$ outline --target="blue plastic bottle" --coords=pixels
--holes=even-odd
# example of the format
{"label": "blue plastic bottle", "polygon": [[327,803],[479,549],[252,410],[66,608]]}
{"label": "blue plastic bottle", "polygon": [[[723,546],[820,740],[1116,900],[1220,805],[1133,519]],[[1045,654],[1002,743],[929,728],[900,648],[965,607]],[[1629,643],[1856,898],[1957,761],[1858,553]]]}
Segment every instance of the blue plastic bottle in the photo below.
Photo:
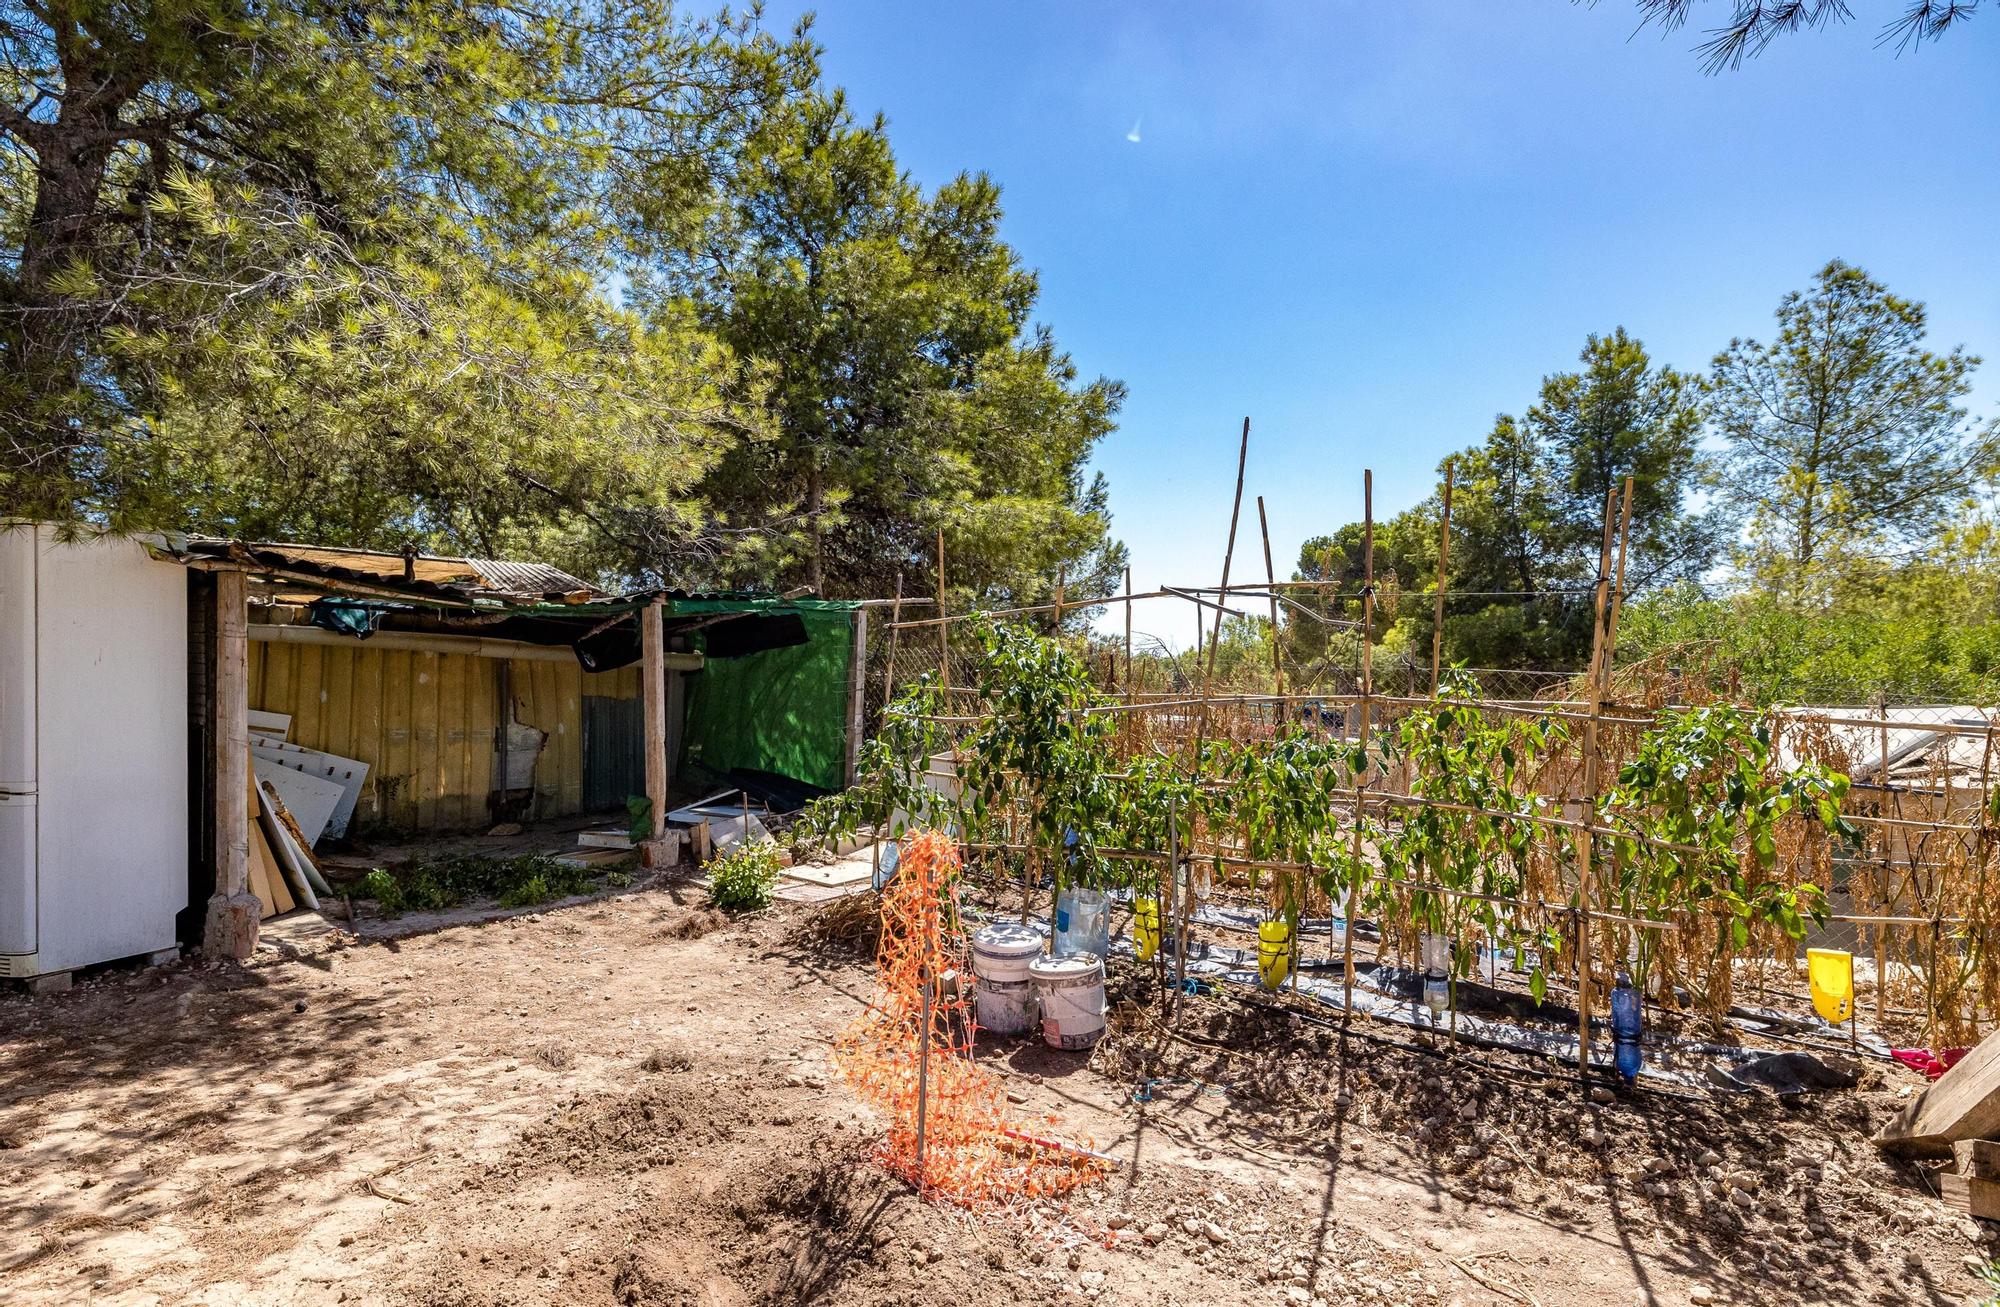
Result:
{"label": "blue plastic bottle", "polygon": [[1642,1022],[1642,997],[1625,972],[1616,975],[1616,982],[1610,998],[1612,1028],[1615,1047],[1615,1063],[1618,1074],[1628,1087],[1634,1083],[1643,1061],[1641,1046]]}

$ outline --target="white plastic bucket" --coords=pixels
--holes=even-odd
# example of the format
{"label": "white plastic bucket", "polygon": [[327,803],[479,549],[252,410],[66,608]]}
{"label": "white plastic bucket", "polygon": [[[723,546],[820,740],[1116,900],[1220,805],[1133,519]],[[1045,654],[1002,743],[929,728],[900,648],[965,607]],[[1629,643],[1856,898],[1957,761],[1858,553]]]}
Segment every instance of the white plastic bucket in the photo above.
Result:
{"label": "white plastic bucket", "polygon": [[1032,1031],[1036,1020],[1037,1000],[1030,978],[1030,963],[1043,952],[1043,939],[1039,932],[1019,923],[994,923],[977,930],[972,937],[972,964],[976,980],[975,1019],[978,1026],[998,1034],[1017,1035]]}
{"label": "white plastic bucket", "polygon": [[1040,1008],[1043,1033],[1046,1043],[1059,1049],[1082,1049],[1092,1046],[1103,1036],[1106,1002],[1102,959],[1096,954],[1080,953],[1035,958],[1028,967]]}
{"label": "white plastic bucket", "polygon": [[1053,950],[1057,954],[1094,954],[1101,959],[1108,955],[1110,896],[1101,890],[1065,888],[1057,898]]}

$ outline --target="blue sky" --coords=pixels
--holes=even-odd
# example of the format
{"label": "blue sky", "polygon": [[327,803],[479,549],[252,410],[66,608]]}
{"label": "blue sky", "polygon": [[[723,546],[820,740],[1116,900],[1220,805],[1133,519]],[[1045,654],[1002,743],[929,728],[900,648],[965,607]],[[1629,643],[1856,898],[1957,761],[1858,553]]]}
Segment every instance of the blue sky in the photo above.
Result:
{"label": "blue sky", "polygon": [[[1787,39],[1734,75],[1704,76],[1690,51],[1698,34],[1639,32],[1631,0],[1405,4],[1362,2],[895,4],[842,0],[817,9],[827,74],[863,112],[883,111],[902,165],[923,184],[982,169],[1003,185],[1007,236],[1042,277],[1039,315],[1087,373],[1120,377],[1131,389],[1119,430],[1098,452],[1138,587],[1214,583],[1225,543],[1238,423],[1253,420],[1247,496],[1266,496],[1281,575],[1304,539],[1360,517],[1362,467],[1375,469],[1377,515],[1388,516],[1430,492],[1441,457],[1482,437],[1496,413],[1525,408],[1543,374],[1570,367],[1587,333],[1624,325],[1666,362],[1697,369],[1734,335],[1766,335],[1777,299],[1837,255],[1930,305],[1933,341],[1989,356],[1975,407],[2000,413],[2000,12],[1910,55],[1875,48],[1875,33],[1902,0],[1854,0],[1854,24]],[[1142,608],[1138,625],[1182,644],[1192,638],[1191,610],[1171,604]],[[809,6],[772,6],[774,24]]]}

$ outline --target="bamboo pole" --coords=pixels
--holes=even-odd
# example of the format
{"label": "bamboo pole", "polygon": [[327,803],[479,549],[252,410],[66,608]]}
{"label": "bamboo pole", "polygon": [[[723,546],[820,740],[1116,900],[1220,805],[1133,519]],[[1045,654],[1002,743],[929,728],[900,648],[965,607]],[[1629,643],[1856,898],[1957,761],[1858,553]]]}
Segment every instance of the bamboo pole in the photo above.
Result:
{"label": "bamboo pole", "polygon": [[[1884,1024],[1887,981],[1887,942],[1889,926],[1877,925],[1874,930],[1876,1020],[1878,1029]],[[1887,721],[1887,697],[1885,691],[1877,691],[1877,715],[1883,722],[1878,731],[1879,755],[1878,781],[1882,787],[1881,815],[1886,816],[1890,798],[1889,783],[1889,743]],[[1888,912],[1892,905],[1890,894],[1892,870],[1890,856],[1893,846],[1883,838],[1883,854],[1879,870],[1881,892],[1879,906],[1884,913]]]}
{"label": "bamboo pole", "polygon": [[[1438,883],[1413,881],[1383,874],[1370,874],[1368,883],[1394,886],[1443,896],[1533,909],[1561,916],[1577,916],[1576,906],[1545,899],[1530,899],[1446,886]],[[1660,916],[1637,917],[1596,909],[1592,921],[1652,930],[1676,929],[1677,922],[1703,918],[1728,921],[1735,914],[1723,908],[1707,909],[1660,907],[1650,909]],[[1314,875],[1327,869],[1313,864],[1244,858],[1220,853],[1200,855],[1228,869],[1251,870]],[[1956,926],[1972,924],[1968,918],[1829,914],[1823,919],[1830,924],[1873,924],[1885,922],[1910,926]],[[1168,863],[1172,860],[1168,852],[1142,849],[1099,849],[1097,854],[1109,861]],[[1026,852],[1035,846],[1008,842],[970,842],[965,847],[973,851]],[[1381,796],[1384,802],[1395,803],[1393,796]],[[1566,823],[1567,829],[1582,829],[1575,823]],[[1599,829],[1598,834],[1615,833]]]}
{"label": "bamboo pole", "polygon": [[1167,808],[1168,824],[1167,883],[1173,887],[1175,943],[1175,990],[1171,1019],[1178,1021],[1185,985],[1186,944],[1189,915],[1187,899],[1192,887],[1182,885],[1176,803],[1170,796]]}
{"label": "bamboo pole", "polygon": [[[1595,814],[1599,766],[1599,713],[1602,695],[1602,661],[1617,491],[1607,492],[1594,605],[1593,638],[1583,750],[1583,801],[1586,811]],[[1588,1081],[1591,1063],[1591,917],[1595,870],[1596,836],[1587,830],[1580,839],[1581,853],[1578,886],[1577,944],[1579,1067],[1580,1078]]]}
{"label": "bamboo pole", "polygon": [[[1275,692],[1281,697],[1284,693],[1284,679],[1280,638],[1278,597],[1275,588],[1270,593],[1270,620],[1274,685]],[[1267,577],[1267,582],[1275,586],[1275,573],[1264,499],[1260,494],[1257,499],[1259,525]]]}
{"label": "bamboo pole", "polygon": [[1633,502],[1634,480],[1628,476],[1624,482],[1614,579],[1610,593],[1610,610],[1605,638],[1603,675],[1604,695],[1608,695],[1611,688],[1617,637],[1624,593],[1623,589]]}
{"label": "bamboo pole", "polygon": [[[895,595],[892,605],[883,686],[883,710],[886,715],[893,698],[893,688],[896,666],[899,630],[897,624],[901,612],[905,579],[900,568],[897,574]],[[894,813],[884,813],[878,822],[871,841],[871,885],[879,886],[881,882],[880,869],[881,845],[886,828]],[[930,763],[926,760],[926,771]]]}
{"label": "bamboo pole", "polygon": [[[1124,610],[1125,621],[1124,634],[1124,673],[1123,677],[1126,704],[1132,703],[1134,694],[1132,648],[1132,604],[1126,603]],[[1124,570],[1125,588],[1128,594],[1131,590],[1131,570],[1128,564]]]}
{"label": "bamboo pole", "polygon": [[[942,621],[938,622],[940,685],[946,710],[950,709],[950,696],[951,676],[949,653],[948,622]],[[946,560],[944,531],[940,526],[936,533],[936,601],[941,618],[948,615],[946,604]]]}
{"label": "bamboo pole", "polygon": [[897,574],[896,589],[891,612],[891,621],[888,627],[889,637],[884,674],[883,704],[885,711],[893,699],[893,684],[896,671],[900,616],[905,580],[903,573],[899,570]]}
{"label": "bamboo pole", "polygon": [[[1227,591],[1239,523],[1251,421],[1247,416],[1243,419],[1233,502],[1222,576],[1222,587]],[[1202,696],[1205,701],[1211,689],[1217,654],[1223,610],[1218,606],[1210,638],[1207,660],[1203,671]],[[1199,713],[1196,740],[1197,755],[1208,724],[1208,709],[1205,702]]]}
{"label": "bamboo pole", "polygon": [[1433,638],[1431,656],[1431,698],[1437,698],[1440,683],[1442,634],[1448,571],[1451,515],[1454,485],[1455,459],[1446,459],[1441,518],[1440,552],[1435,586]]}
{"label": "bamboo pole", "polygon": [[[1363,751],[1363,767],[1356,777],[1350,856],[1353,866],[1358,867],[1360,863],[1370,760],[1367,750],[1372,706],[1372,630],[1374,587],[1374,536],[1372,512],[1372,469],[1364,469],[1364,546],[1362,602],[1359,726],[1357,739]],[[1352,1018],[1353,942],[1356,899],[1356,887],[1351,876],[1343,912],[1343,1026]]]}

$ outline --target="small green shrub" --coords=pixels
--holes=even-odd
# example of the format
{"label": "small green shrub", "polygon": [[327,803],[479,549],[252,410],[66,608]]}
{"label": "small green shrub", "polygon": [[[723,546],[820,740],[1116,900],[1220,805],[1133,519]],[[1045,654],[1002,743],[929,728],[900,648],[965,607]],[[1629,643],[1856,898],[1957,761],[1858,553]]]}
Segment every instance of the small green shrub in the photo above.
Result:
{"label": "small green shrub", "polygon": [[358,891],[360,897],[374,900],[386,915],[399,915],[406,906],[401,887],[393,875],[383,869],[377,868],[369,871],[362,879]]}
{"label": "small green shrub", "polygon": [[559,896],[541,875],[535,875],[505,890],[499,897],[500,906],[512,908],[535,905]]}
{"label": "small green shrub", "polygon": [[710,899],[716,907],[733,913],[760,909],[770,905],[773,890],[782,868],[778,848],[770,844],[750,846],[740,843],[737,847],[708,864]]}

